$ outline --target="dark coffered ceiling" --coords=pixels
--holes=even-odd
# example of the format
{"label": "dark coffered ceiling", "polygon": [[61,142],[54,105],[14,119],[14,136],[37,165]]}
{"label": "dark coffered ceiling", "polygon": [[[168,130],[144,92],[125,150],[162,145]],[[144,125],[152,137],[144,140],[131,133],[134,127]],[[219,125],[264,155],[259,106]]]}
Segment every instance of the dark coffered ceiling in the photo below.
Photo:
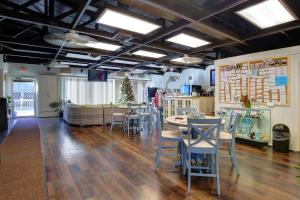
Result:
{"label": "dark coffered ceiling", "polygon": [[[157,68],[152,68],[149,64],[172,66],[179,71],[185,68],[204,68],[216,59],[248,53],[290,46],[299,44],[300,23],[298,19],[294,21],[264,29],[260,29],[239,16],[234,12],[263,1],[253,0],[136,0],[80,0],[75,1],[63,0],[0,0],[0,54],[3,54],[5,62],[18,62],[25,63],[46,64],[53,60],[89,64],[85,66],[72,66],[87,69],[96,68],[102,65],[127,69],[133,68],[161,70]],[[95,22],[104,9],[109,7],[129,13],[159,24],[160,28],[148,34],[144,35],[107,26]],[[117,44],[123,47],[115,51],[107,51],[89,48],[76,49],[63,46],[55,46],[47,43],[43,40],[43,36],[50,33],[65,33],[73,30],[80,34],[90,36],[100,41]],[[183,32],[207,40],[210,44],[195,48],[191,48],[166,41],[170,37]],[[170,59],[183,56],[186,54],[204,59],[202,63],[193,65],[177,65],[170,63]],[[137,50],[146,50],[165,54],[166,56],[157,59],[137,56],[131,53]],[[283,2],[292,12],[296,17],[300,16],[300,0],[284,0]],[[66,57],[66,53],[87,54],[95,57],[101,55],[101,60],[90,60]],[[119,64],[112,62],[116,59],[139,62],[137,64]],[[120,39],[120,33],[125,34],[131,38],[126,40]]]}

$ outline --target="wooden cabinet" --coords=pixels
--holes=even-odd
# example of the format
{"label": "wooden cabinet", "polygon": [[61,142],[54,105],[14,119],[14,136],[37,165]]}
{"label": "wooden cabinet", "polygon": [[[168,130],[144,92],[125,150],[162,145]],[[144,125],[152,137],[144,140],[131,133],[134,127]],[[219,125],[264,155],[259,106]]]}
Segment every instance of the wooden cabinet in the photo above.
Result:
{"label": "wooden cabinet", "polygon": [[164,97],[164,102],[163,106],[164,114],[164,119],[175,115],[177,114],[176,112],[177,108],[196,108],[197,112],[201,112],[206,114],[207,115],[214,115],[214,97],[193,97],[185,96],[187,97],[181,96],[166,96],[168,97]]}

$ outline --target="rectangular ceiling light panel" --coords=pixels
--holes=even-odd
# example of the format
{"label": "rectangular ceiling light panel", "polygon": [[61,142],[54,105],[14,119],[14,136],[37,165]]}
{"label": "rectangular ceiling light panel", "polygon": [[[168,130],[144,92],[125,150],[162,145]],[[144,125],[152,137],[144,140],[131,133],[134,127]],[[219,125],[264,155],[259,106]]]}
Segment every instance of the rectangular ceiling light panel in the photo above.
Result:
{"label": "rectangular ceiling light panel", "polygon": [[102,69],[117,69],[117,70],[122,68],[118,67],[108,66],[100,66],[97,68]]}
{"label": "rectangular ceiling light panel", "polygon": [[132,53],[132,54],[141,56],[154,58],[158,58],[166,56],[165,54],[157,53],[143,50],[139,50],[137,51]]}
{"label": "rectangular ceiling light panel", "polygon": [[250,22],[262,29],[267,28],[274,26],[292,21],[296,19],[283,3],[279,0],[267,0],[262,2],[246,8],[241,10],[237,12],[236,13]]}
{"label": "rectangular ceiling light panel", "polygon": [[142,34],[147,34],[159,28],[160,26],[156,24],[125,14],[111,9],[106,8],[96,21],[99,23],[118,28]]}
{"label": "rectangular ceiling light panel", "polygon": [[134,65],[139,64],[139,62],[131,61],[116,59],[112,61],[113,63],[124,64]]}
{"label": "rectangular ceiling light panel", "polygon": [[92,60],[97,61],[101,59],[101,56],[93,57],[89,55],[79,54],[72,53],[68,53],[67,52],[66,57],[73,58],[83,59],[88,60]]}
{"label": "rectangular ceiling light panel", "polygon": [[168,39],[167,40],[167,41],[179,44],[190,47],[195,48],[209,44],[210,44],[210,42],[203,40],[199,38],[194,37],[184,33],[180,33],[180,34],[174,36]]}
{"label": "rectangular ceiling light panel", "polygon": [[67,65],[81,66],[85,67],[89,65],[88,64],[80,63],[66,62],[60,62],[60,64]]}
{"label": "rectangular ceiling light panel", "polygon": [[113,44],[102,42],[90,42],[86,43],[83,45],[91,48],[93,48],[109,51],[115,51],[120,48],[121,48],[121,46]]}

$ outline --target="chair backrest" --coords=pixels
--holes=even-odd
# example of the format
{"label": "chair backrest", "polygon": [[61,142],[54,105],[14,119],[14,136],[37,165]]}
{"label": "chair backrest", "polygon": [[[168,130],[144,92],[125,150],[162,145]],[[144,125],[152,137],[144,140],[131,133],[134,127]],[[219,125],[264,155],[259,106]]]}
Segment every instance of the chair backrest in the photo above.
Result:
{"label": "chair backrest", "polygon": [[236,132],[237,126],[240,121],[241,114],[235,111],[232,111],[230,117],[228,128],[228,132],[232,134],[234,134]]}
{"label": "chair backrest", "polygon": [[162,135],[162,126],[161,122],[160,113],[158,109],[154,108],[152,110],[152,115],[151,120],[152,128],[157,130],[159,139],[161,139]]}
{"label": "chair backrest", "polygon": [[129,103],[127,105],[128,110],[127,108],[128,114],[129,115],[130,115],[134,113],[135,114],[140,115],[141,113],[141,104],[137,104]]}
{"label": "chair backrest", "polygon": [[177,108],[176,110],[176,114],[179,115],[187,115],[191,113],[196,113],[196,109],[194,108]]}
{"label": "chair backrest", "polygon": [[[205,141],[211,145],[217,151],[219,144],[219,139],[221,122],[221,118],[213,118],[205,119],[207,118],[195,119],[189,118],[187,119],[188,125],[188,144],[189,148],[190,148],[196,145],[202,141]],[[192,140],[192,131],[197,137],[197,139]]]}

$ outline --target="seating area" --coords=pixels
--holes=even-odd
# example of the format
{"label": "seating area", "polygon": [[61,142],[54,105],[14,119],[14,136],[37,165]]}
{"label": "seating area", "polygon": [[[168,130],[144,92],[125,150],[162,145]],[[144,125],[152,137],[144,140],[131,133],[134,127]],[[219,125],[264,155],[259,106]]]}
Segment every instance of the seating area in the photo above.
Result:
{"label": "seating area", "polygon": [[82,0],[78,1],[56,0],[0,0],[0,200],[176,200],[210,200],[214,199],[231,200],[300,200],[300,78],[300,1],[290,0],[163,0]]}

